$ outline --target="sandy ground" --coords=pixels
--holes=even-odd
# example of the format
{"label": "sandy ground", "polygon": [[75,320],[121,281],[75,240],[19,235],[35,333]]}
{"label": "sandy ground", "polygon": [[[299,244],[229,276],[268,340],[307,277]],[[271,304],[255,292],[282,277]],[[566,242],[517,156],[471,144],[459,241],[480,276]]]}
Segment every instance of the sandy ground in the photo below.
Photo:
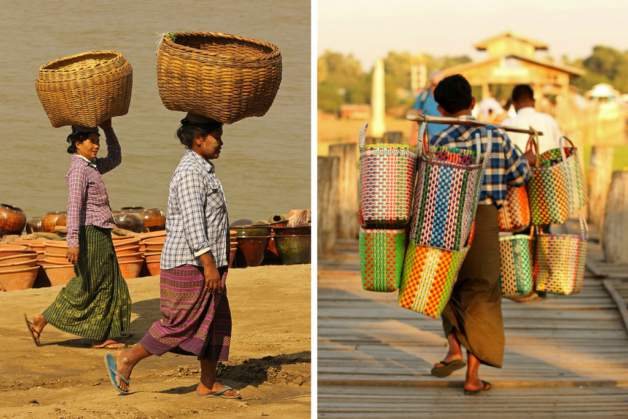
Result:
{"label": "sandy ground", "polygon": [[[60,287],[0,293],[0,378],[0,418],[98,418],[105,417],[128,418],[185,418],[204,417],[212,413],[231,418],[310,418],[310,379],[311,351],[310,300],[311,265],[271,266],[230,270],[227,284],[233,320],[232,343],[229,362],[219,364],[219,381],[241,390],[243,400],[203,399],[196,397],[195,390],[200,374],[198,361],[193,357],[170,354],[146,359],[134,370],[131,383],[133,394],[121,395],[111,386],[105,372],[103,357],[109,351],[89,349],[91,342],[49,327],[44,330],[41,347],[36,347],[27,331],[22,314],[27,311],[30,318],[44,309],[52,302]],[[135,344],[140,340],[153,322],[160,319],[158,276],[128,280],[133,307],[131,331],[122,338],[126,344]]]}

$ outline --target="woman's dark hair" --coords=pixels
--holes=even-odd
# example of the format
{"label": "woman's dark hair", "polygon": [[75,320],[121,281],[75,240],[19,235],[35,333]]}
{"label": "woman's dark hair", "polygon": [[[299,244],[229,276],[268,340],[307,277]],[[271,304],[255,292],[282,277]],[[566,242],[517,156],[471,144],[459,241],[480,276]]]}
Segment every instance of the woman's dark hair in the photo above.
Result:
{"label": "woman's dark hair", "polygon": [[436,87],[434,91],[434,97],[437,103],[450,114],[454,114],[462,110],[467,109],[471,106],[472,100],[472,91],[469,83],[461,74],[445,77]]}
{"label": "woman's dark hair", "polygon": [[187,149],[191,149],[195,135],[199,135],[204,138],[212,132],[220,128],[223,124],[219,122],[215,121],[208,123],[202,123],[190,122],[186,117],[181,121],[181,125],[176,132],[176,136],[179,140]]}
{"label": "woman's dark hair", "polygon": [[517,103],[523,100],[530,100],[534,99],[534,93],[532,88],[529,85],[521,84],[514,87],[512,94],[512,101]]}
{"label": "woman's dark hair", "polygon": [[[76,132],[78,133],[73,133],[69,135],[68,134],[67,141],[70,145],[67,149],[67,153],[72,154],[76,153],[77,151],[76,144],[77,140],[80,144],[81,143],[87,139],[89,138],[90,133],[86,132]],[[96,133],[99,137],[100,137],[100,133]]]}

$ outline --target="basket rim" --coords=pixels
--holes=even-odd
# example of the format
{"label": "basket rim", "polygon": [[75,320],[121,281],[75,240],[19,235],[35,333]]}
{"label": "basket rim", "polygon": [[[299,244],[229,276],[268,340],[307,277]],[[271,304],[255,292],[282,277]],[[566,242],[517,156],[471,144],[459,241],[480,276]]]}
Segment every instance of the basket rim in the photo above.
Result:
{"label": "basket rim", "polygon": [[281,56],[280,50],[276,45],[266,42],[250,38],[218,32],[177,32],[172,34],[176,37],[195,37],[218,38],[235,40],[270,48],[272,52],[262,55],[248,58],[237,56],[220,54],[213,52],[209,52],[195,48],[182,45],[171,39],[169,35],[163,34],[160,44],[160,52],[163,48],[163,43],[169,47],[179,51],[197,54],[210,58],[219,59],[223,61],[254,62],[271,60]]}
{"label": "basket rim", "polygon": [[[50,61],[42,65],[39,69],[40,73],[45,72],[66,72],[68,73],[81,71],[88,68],[96,68],[103,65],[107,64],[113,61],[118,60],[123,57],[121,53],[117,51],[111,50],[94,50],[72,55],[59,58],[55,60]],[[105,55],[105,54],[109,55],[113,54],[115,56],[109,59],[103,60],[95,64],[87,65],[81,67],[70,69],[54,69],[46,68],[52,65],[58,63],[68,60],[86,56],[89,55]]]}

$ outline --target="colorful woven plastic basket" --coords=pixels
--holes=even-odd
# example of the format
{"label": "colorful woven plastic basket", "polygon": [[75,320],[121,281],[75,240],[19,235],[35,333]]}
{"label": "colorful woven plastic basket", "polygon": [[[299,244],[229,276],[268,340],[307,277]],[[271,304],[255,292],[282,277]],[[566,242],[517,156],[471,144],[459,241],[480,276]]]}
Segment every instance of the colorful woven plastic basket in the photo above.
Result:
{"label": "colorful woven plastic basket", "polygon": [[360,135],[360,212],[362,219],[362,226],[370,228],[403,228],[408,224],[411,211],[413,186],[416,172],[416,148],[406,144],[381,144],[364,146],[364,136],[367,124],[365,122]]}
{"label": "colorful woven plastic basket", "polygon": [[524,230],[530,226],[530,209],[527,191],[525,186],[514,187],[509,185],[508,184],[507,189],[506,201],[504,205],[498,212],[499,231],[508,232],[518,232]]}
{"label": "colorful woven plastic basket", "polygon": [[[569,174],[566,166],[564,162],[548,166],[539,166],[540,161],[537,161],[537,166],[531,168],[531,177],[527,184],[527,190],[530,204],[531,220],[531,224],[536,225],[562,224],[566,221],[570,214],[569,181]],[[527,147],[528,151],[532,149],[538,154],[538,144],[536,138],[530,138]]]}
{"label": "colorful woven plastic basket", "polygon": [[406,253],[398,299],[400,306],[431,317],[436,318],[441,314],[450,298],[458,274],[472,241],[473,233],[471,233],[468,246],[460,251],[452,251],[422,246],[409,242]]}
{"label": "colorful woven plastic basket", "polygon": [[[476,136],[477,155],[474,164],[456,163],[445,162],[435,156],[425,143],[419,162],[413,216],[409,235],[410,241],[418,245],[458,251],[462,250],[467,242],[476,211],[486,165],[489,160],[492,141],[489,130],[489,139],[486,156],[483,164],[478,164],[481,153],[480,136]],[[424,135],[423,123],[418,138]],[[458,151],[453,149],[452,154]]]}
{"label": "colorful woven plastic basket", "polygon": [[360,229],[359,239],[361,272],[363,289],[368,291],[389,292],[395,291],[399,288],[403,265],[406,235],[405,230],[385,229]]}
{"label": "colorful woven plastic basket", "polygon": [[556,294],[568,295],[580,292],[583,282],[587,249],[588,231],[585,220],[580,216],[581,235],[555,234],[537,234],[536,239],[535,270],[536,291],[543,291]]}
{"label": "colorful woven plastic basket", "polygon": [[524,235],[514,235],[499,238],[501,260],[500,285],[503,297],[526,297],[534,290],[533,273],[533,240],[532,236]]}
{"label": "colorful woven plastic basket", "polygon": [[[539,158],[541,166],[548,167],[558,164],[563,164],[566,170],[568,182],[568,201],[569,205],[568,210],[570,216],[588,203],[588,197],[586,193],[586,188],[583,173],[578,158],[577,149],[567,137],[564,136],[559,139],[559,148],[549,150],[542,154]],[[565,147],[563,139],[569,142],[571,147]]]}

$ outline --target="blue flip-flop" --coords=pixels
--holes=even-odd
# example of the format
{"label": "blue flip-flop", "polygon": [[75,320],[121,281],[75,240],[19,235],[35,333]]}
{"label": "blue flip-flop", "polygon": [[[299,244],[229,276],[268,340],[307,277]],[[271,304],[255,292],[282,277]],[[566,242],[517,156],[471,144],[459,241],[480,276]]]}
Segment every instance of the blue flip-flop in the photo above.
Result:
{"label": "blue flip-flop", "polygon": [[125,394],[129,394],[129,392],[121,389],[118,384],[116,378],[117,376],[129,386],[130,380],[131,379],[127,379],[118,373],[117,372],[117,367],[115,359],[112,354],[105,354],[104,360],[108,375],[112,384],[120,393]]}
{"label": "blue flip-flop", "polygon": [[196,392],[197,397],[207,398],[212,397],[216,397],[228,399],[241,399],[241,394],[234,395],[232,396],[224,395],[224,393],[230,390],[234,390],[230,387],[226,385],[222,390],[212,393],[205,395],[201,395],[197,393]]}

